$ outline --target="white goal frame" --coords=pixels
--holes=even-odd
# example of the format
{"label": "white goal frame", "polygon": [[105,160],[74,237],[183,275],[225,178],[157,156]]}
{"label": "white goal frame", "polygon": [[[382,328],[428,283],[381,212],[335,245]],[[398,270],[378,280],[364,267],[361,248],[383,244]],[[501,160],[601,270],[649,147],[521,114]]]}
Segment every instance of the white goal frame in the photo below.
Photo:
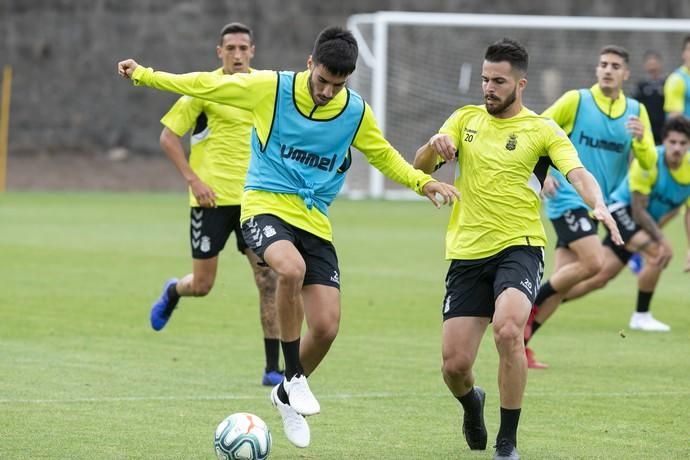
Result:
{"label": "white goal frame", "polygon": [[[515,15],[472,14],[417,12],[381,11],[375,13],[353,15],[348,18],[347,27],[358,41],[360,58],[364,64],[372,70],[372,91],[370,103],[381,130],[385,135],[386,127],[388,51],[388,34],[390,25],[427,25],[443,27],[492,28],[578,30],[591,31],[627,31],[690,32],[690,19],[633,18],[611,17]],[[344,192],[354,198],[409,198],[416,195],[410,193],[385,190],[384,176],[375,168],[369,167],[368,192],[355,194],[347,186]],[[367,42],[361,30],[362,25],[373,28],[373,37],[371,44]]]}

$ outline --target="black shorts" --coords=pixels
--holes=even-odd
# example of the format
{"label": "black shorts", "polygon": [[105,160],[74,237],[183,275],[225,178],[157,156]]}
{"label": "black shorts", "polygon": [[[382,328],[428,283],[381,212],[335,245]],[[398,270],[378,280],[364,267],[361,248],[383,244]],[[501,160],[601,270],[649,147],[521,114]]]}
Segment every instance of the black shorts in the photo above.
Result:
{"label": "black shorts", "polygon": [[[609,206],[609,210],[618,227],[624,242],[627,244],[633,236],[641,229],[633,219],[630,206],[622,203],[615,203]],[[607,234],[603,241],[603,245],[610,248],[623,264],[627,264],[633,253],[629,252],[624,246],[618,246],[612,241],[610,233],[607,228]]]}
{"label": "black shorts", "polygon": [[220,206],[214,208],[192,207],[190,211],[190,241],[193,259],[208,259],[217,256],[224,248],[230,234],[235,231],[238,252],[244,253],[248,246],[243,237],[239,220],[240,220],[241,207],[236,205]]}
{"label": "black shorts", "polygon": [[331,286],[340,289],[340,273],[336,251],[334,246],[331,242],[318,237],[306,231],[296,227],[273,215],[267,214],[262,214],[253,217],[241,225],[244,237],[252,251],[263,261],[263,257],[266,250],[272,243],[282,240],[286,240],[293,243],[305,261],[306,270],[303,285],[315,284]]}
{"label": "black shorts", "polygon": [[495,302],[497,298],[505,289],[510,287],[518,289],[524,293],[532,304],[536,298],[544,267],[544,248],[531,246],[514,246],[505,249],[494,255],[486,258],[474,260],[453,260],[446,276],[446,291],[442,307],[444,321],[453,317],[469,316],[476,317],[493,317],[495,310]]}
{"label": "black shorts", "polygon": [[586,208],[577,208],[575,209],[566,211],[563,215],[556,219],[551,219],[557,238],[556,248],[567,248],[573,242],[590,235],[597,235],[597,228],[598,222],[593,219]]}

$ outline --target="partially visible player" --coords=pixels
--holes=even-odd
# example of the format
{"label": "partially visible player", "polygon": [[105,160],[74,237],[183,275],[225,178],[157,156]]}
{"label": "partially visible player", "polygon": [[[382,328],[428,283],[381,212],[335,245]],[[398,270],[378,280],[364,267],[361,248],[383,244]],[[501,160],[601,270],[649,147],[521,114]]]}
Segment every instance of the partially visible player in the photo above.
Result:
{"label": "partially visible player", "polygon": [[[198,297],[205,296],[211,291],[217,275],[218,255],[223,249],[230,234],[234,231],[238,250],[245,255],[251,266],[259,293],[260,312],[266,361],[262,384],[271,386],[281,383],[283,376],[279,368],[279,330],[275,300],[275,275],[270,268],[259,265],[259,259],[248,247],[242,235],[240,224],[240,203],[249,161],[252,120],[251,112],[183,95],[161,120],[164,127],[160,136],[161,147],[189,185],[190,217],[190,240],[193,268],[192,272],[179,280],[172,278],[165,283],[164,291],[151,309],[151,324],[154,330],[161,330],[169,320],[181,297],[191,296]],[[222,28],[216,52],[222,66],[213,73],[220,75],[252,72],[250,65],[255,49],[252,31],[245,24],[231,23]],[[181,137],[192,129],[190,157],[187,161]]]}
{"label": "partially visible player", "polygon": [[[663,63],[661,55],[657,51],[649,50],[644,53],[643,60],[643,66],[647,76],[638,81],[635,86],[633,97],[643,104],[648,112],[655,144],[661,144],[663,139],[662,135],[662,131],[666,116],[664,109],[664,86],[666,78],[663,72]],[[639,253],[633,253],[628,262],[628,265],[634,274],[639,274],[643,264],[643,259]]]}
{"label": "partially visible player", "polygon": [[643,65],[646,75],[636,83],[632,97],[636,99],[644,105],[648,113],[655,144],[661,144],[663,139],[662,135],[662,131],[665,119],[664,104],[664,86],[666,78],[663,72],[663,68],[661,55],[657,52],[652,50],[645,51]]}
{"label": "partially visible player", "polygon": [[690,118],[690,35],[686,35],[684,39],[681,57],[682,57],[683,64],[671,73],[667,78],[664,87],[664,94],[665,98],[664,105],[664,109],[668,117],[683,115]]}
{"label": "partially visible player", "polygon": [[[198,97],[249,110],[253,114],[252,153],[242,201],[242,227],[245,238],[252,248],[278,275],[276,296],[285,368],[285,379],[271,391],[270,400],[282,417],[284,430],[289,441],[299,448],[310,445],[310,428],[304,416],[320,413],[320,405],[311,390],[307,380],[324,359],[337,335],[341,316],[340,293],[340,271],[328,211],[342,186],[351,163],[350,146],[354,147],[364,154],[369,162],[388,177],[427,197],[439,208],[442,203],[452,203],[458,192],[453,186],[436,181],[430,176],[412,167],[382,135],[370,106],[355,92],[345,86],[355,68],[358,55],[357,42],[351,32],[338,27],[328,27],[319,34],[307,62],[307,70],[298,73],[266,71],[222,76],[206,73],[175,75],[146,68],[129,59],[118,63],[118,74],[139,84]],[[305,320],[307,328],[302,339],[302,327]],[[357,378],[357,370],[352,368],[352,377]]]}
{"label": "partially visible player", "polygon": [[690,177],[690,120],[682,115],[668,119],[663,128],[663,143],[657,148],[659,155],[656,167],[649,171],[643,170],[636,159],[631,165],[628,180],[624,181],[612,195],[612,203],[609,207],[626,243],[624,247],[613,245],[609,236],[604,241],[604,262],[602,270],[595,276],[574,286],[566,295],[565,299],[575,299],[604,286],[621,271],[634,251],[639,251],[645,256],[645,264],[638,278],[638,292],[636,309],[630,320],[629,327],[634,330],[666,332],[670,330],[669,326],[655,319],[650,312],[650,303],[662,272],[672,257],[672,249],[660,226],[677,213],[678,208],[685,205],[685,227],[688,240],[688,250],[685,271],[690,270]]}
{"label": "partially visible player", "polygon": [[539,116],[522,105],[522,94],[527,82],[528,55],[523,46],[508,38],[490,45],[485,54],[481,76],[485,105],[462,107],[447,119],[439,132],[417,151],[414,165],[428,173],[448,162],[457,161],[456,185],[462,198],[453,206],[446,237],[446,256],[451,262],[446,278],[446,293],[442,303],[443,325],[442,339],[443,375],[445,383],[464,410],[462,430],[470,449],[485,450],[488,437],[483,414],[486,393],[474,384],[473,367],[481,340],[488,325],[493,321],[493,336],[499,356],[498,378],[500,401],[500,426],[496,438],[495,460],[519,459],[517,448],[517,432],[527,375],[523,332],[543,271],[543,249],[546,239],[540,216],[540,191],[549,163],[553,162],[568,179],[579,195],[593,210],[594,219],[603,221],[612,231],[615,241],[622,242],[615,224],[605,205],[598,185],[590,173],[583,168],[573,145],[561,128],[548,118]]}
{"label": "partially visible player", "polygon": [[[631,151],[645,169],[652,168],[656,161],[656,152],[650,122],[644,105],[624,95],[622,90],[623,84],[629,77],[628,52],[622,47],[612,45],[601,48],[596,69],[597,83],[590,88],[568,91],[543,113],[564,129],[572,141],[585,168],[593,174],[600,186],[605,200],[610,203],[610,194],[624,181],[629,165],[629,155]],[[525,330],[525,343],[529,341],[539,328],[555,311],[561,302],[565,293],[574,285],[597,274],[600,270],[603,262],[603,249],[597,235],[597,226],[591,217],[589,208],[559,171],[553,171],[545,183],[544,192],[548,198],[546,208],[548,217],[552,222],[558,238],[555,254],[554,272],[541,287],[535,301],[535,307]],[[546,364],[537,361],[532,350],[526,346],[527,357],[530,368],[547,368]]]}

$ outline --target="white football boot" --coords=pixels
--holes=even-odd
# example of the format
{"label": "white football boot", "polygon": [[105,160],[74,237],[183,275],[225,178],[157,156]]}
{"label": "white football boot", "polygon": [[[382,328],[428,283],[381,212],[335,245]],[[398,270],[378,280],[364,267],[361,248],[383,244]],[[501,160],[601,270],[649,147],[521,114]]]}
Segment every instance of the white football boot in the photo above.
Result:
{"label": "white football boot", "polygon": [[659,332],[667,332],[671,330],[670,326],[659,321],[654,318],[653,317],[650,312],[641,313],[635,312],[631,317],[629,325],[630,329],[635,330]]}
{"label": "white football boot", "polygon": [[302,415],[307,416],[318,414],[320,411],[320,405],[312,393],[307,382],[307,379],[303,374],[298,377],[294,376],[289,380],[285,379],[283,382],[283,387],[288,396],[290,406],[297,412]]}
{"label": "white football boot", "polygon": [[289,441],[298,448],[306,448],[310,443],[310,430],[305,418],[296,411],[290,405],[282,403],[278,397],[277,393],[279,385],[277,385],[271,390],[270,398],[273,405],[278,411],[282,417],[284,431]]}

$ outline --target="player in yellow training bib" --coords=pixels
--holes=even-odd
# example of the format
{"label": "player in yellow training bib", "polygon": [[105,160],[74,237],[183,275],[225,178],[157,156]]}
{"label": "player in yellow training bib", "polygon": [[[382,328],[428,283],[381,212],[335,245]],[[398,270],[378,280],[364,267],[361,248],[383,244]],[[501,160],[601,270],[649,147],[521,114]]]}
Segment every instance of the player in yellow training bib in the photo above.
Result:
{"label": "player in yellow training bib", "polygon": [[667,78],[664,87],[664,110],[668,117],[683,115],[690,118],[690,35],[686,35],[683,40],[682,57],[683,64],[672,72]]}
{"label": "player in yellow training bib", "polygon": [[474,384],[473,366],[481,340],[489,323],[493,322],[494,337],[499,356],[500,427],[496,439],[495,459],[520,459],[517,450],[517,430],[527,373],[523,339],[523,332],[543,271],[543,249],[546,239],[540,216],[540,191],[550,162],[565,175],[585,201],[593,208],[594,216],[610,228],[616,242],[622,242],[615,223],[605,206],[598,184],[583,167],[572,144],[561,128],[548,118],[539,116],[522,105],[522,93],[527,83],[526,76],[528,57],[526,50],[516,41],[504,39],[488,47],[482,67],[484,106],[463,106],[448,118],[437,134],[418,150],[414,165],[428,173],[447,163],[457,163],[455,184],[461,199],[453,206],[446,237],[446,258],[452,260],[446,278],[446,292],[442,303],[443,325],[442,353],[444,382],[464,409],[462,430],[470,449],[485,449],[488,437],[483,416],[485,392]]}
{"label": "player in yellow training bib", "polygon": [[[656,166],[649,171],[643,169],[636,158],[632,162],[627,179],[614,191],[609,209],[617,222],[626,244],[624,248],[612,244],[608,235],[604,240],[604,261],[602,270],[593,277],[577,284],[566,293],[565,298],[569,300],[581,297],[592,291],[603,287],[620,273],[634,252],[639,251],[644,255],[645,263],[638,277],[638,291],[636,309],[629,322],[630,329],[643,331],[664,332],[670,331],[670,326],[654,318],[650,311],[650,303],[662,272],[667,266],[672,256],[673,251],[661,228],[667,222],[675,216],[681,207],[685,207],[685,225],[686,233],[690,239],[690,131],[690,119],[682,115],[669,118],[662,129],[663,142],[657,149],[659,154]],[[686,261],[685,271],[690,271],[690,249]]]}

